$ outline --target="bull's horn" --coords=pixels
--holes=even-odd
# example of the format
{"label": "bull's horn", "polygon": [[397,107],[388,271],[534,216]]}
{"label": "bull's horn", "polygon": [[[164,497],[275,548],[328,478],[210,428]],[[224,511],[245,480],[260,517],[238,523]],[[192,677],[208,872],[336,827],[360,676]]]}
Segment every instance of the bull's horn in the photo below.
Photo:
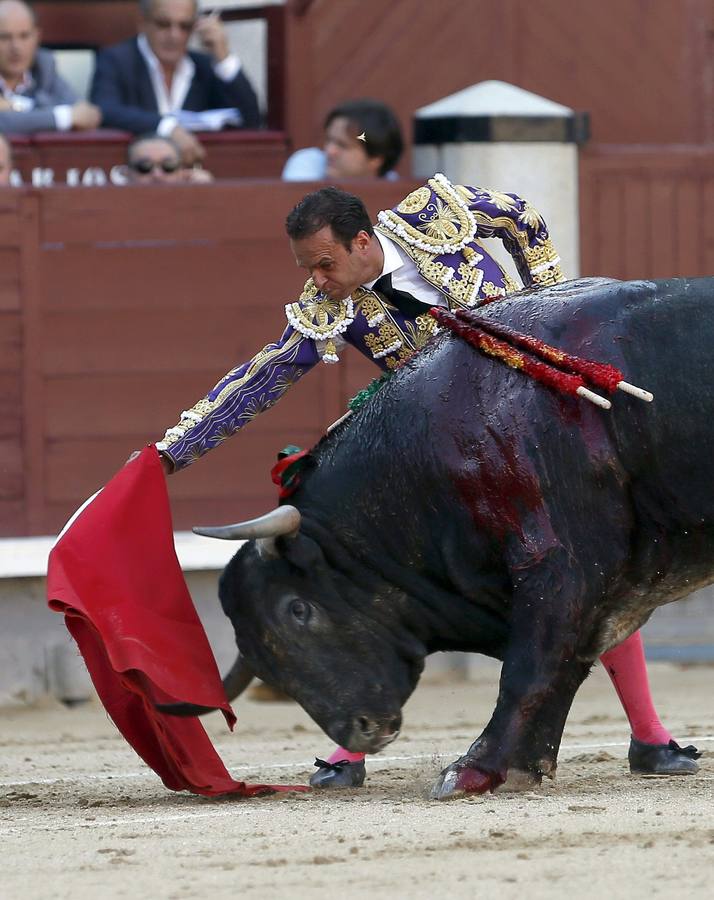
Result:
{"label": "bull's horn", "polygon": [[[245,660],[239,653],[231,669],[223,679],[223,685],[228,701],[231,702],[244,692],[254,677],[254,673]],[[188,703],[174,703],[172,704],[156,704],[156,709],[163,713],[176,716],[185,717],[199,716],[215,710],[215,707],[209,707]]]}
{"label": "bull's horn", "polygon": [[194,527],[193,532],[200,535],[227,540],[273,538],[283,535],[290,537],[295,537],[299,531],[301,515],[298,509],[290,505],[282,505],[268,513],[255,519],[230,525],[213,527]]}

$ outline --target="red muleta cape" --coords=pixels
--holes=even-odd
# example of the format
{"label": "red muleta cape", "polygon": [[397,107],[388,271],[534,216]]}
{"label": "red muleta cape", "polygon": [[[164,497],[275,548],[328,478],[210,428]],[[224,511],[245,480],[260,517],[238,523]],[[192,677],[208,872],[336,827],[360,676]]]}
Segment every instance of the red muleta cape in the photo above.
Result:
{"label": "red muleta cape", "polygon": [[286,790],[306,790],[305,786],[250,785],[231,779],[198,718],[179,718],[158,712],[153,704],[179,701],[220,708],[232,730],[236,719],[227,701],[213,653],[190,596],[175,553],[170,509],[164,474],[156,447],[149,446],[133,461],[125,465],[71,523],[50,553],[47,582],[49,608],[64,614],[66,625],[79,647],[101,701],[120,732],[169,789],[190,791],[207,796],[230,793],[248,796]]}

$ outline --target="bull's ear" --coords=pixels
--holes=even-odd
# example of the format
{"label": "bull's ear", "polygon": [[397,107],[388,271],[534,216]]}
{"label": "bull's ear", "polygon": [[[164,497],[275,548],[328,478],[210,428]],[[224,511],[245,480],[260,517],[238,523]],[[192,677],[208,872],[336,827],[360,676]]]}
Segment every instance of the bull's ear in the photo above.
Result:
{"label": "bull's ear", "polygon": [[293,565],[302,570],[308,571],[319,565],[324,564],[324,556],[320,547],[314,540],[299,532],[295,538],[278,538],[277,542],[280,551],[280,555]]}

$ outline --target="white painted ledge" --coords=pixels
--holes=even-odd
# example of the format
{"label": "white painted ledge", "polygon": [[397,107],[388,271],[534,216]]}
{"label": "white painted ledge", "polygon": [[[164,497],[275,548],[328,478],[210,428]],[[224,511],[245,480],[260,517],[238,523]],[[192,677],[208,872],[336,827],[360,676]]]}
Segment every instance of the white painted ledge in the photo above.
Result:
{"label": "white painted ledge", "polygon": [[[0,539],[0,578],[42,577],[46,574],[48,557],[57,536],[39,536],[37,537],[11,538]],[[183,571],[221,570],[244,541],[226,541],[202,537],[189,532],[174,532],[174,538],[177,556]]]}

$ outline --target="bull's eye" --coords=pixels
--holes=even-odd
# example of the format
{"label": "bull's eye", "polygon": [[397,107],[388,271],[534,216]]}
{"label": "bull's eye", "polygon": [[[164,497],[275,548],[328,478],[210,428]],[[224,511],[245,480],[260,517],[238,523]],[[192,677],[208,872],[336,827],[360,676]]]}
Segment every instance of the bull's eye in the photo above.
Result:
{"label": "bull's eye", "polygon": [[296,598],[290,602],[289,610],[291,615],[296,622],[302,625],[306,624],[310,620],[311,610],[310,605],[302,599]]}

